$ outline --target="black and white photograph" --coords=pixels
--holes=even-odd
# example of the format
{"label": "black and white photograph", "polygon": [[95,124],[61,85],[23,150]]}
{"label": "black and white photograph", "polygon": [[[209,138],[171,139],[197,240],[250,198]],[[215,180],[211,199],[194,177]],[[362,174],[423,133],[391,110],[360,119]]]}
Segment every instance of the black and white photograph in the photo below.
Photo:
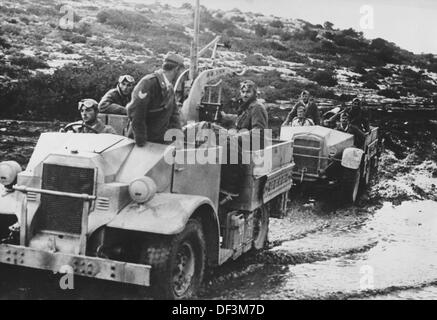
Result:
{"label": "black and white photograph", "polygon": [[99,0],[0,0],[0,300],[170,300],[170,305],[154,311],[166,318],[189,316],[193,318],[255,316],[261,320],[276,310],[267,302],[288,303],[299,300],[437,300],[437,1],[430,0]]}

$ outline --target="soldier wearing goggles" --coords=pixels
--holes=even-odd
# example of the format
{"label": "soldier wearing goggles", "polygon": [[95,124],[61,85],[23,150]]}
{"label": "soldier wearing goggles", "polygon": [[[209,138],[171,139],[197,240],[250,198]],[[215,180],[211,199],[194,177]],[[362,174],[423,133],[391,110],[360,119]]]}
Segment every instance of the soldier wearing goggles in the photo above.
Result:
{"label": "soldier wearing goggles", "polygon": [[123,75],[119,77],[117,87],[110,90],[104,95],[99,104],[99,110],[101,113],[127,115],[126,106],[129,102],[131,98],[131,94],[135,84],[135,80],[132,76],[128,75]]}

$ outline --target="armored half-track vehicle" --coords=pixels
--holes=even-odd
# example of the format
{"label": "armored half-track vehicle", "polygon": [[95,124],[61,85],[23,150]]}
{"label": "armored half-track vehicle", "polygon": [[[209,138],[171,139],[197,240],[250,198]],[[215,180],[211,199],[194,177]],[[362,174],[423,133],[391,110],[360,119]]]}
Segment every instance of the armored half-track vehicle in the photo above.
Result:
{"label": "armored half-track vehicle", "polygon": [[[77,275],[142,286],[150,286],[158,297],[174,299],[190,298],[195,293],[201,283],[205,268],[220,265],[230,259],[235,259],[249,250],[263,248],[267,238],[269,215],[267,208],[273,201],[281,201],[291,187],[291,142],[277,142],[259,151],[243,151],[249,159],[261,158],[265,152],[273,155],[267,168],[258,161],[249,161],[244,167],[244,180],[237,195],[223,195],[220,191],[220,174],[223,166],[220,162],[204,164],[174,161],[178,158],[187,159],[200,150],[186,146],[180,150],[171,145],[148,144],[144,147],[137,147],[132,139],[119,135],[101,134],[42,133],[27,167],[23,172],[10,162],[0,164],[0,174],[3,178],[0,199],[0,232],[2,239],[0,246],[0,263],[58,272],[68,266]],[[212,154],[219,159],[223,148],[216,146],[201,150],[202,154]]]}
{"label": "armored half-track vehicle", "polygon": [[350,134],[336,130],[320,126],[291,127],[283,126],[280,134],[281,140],[292,141],[292,153],[295,166],[293,170],[293,179],[296,183],[309,182],[316,183],[328,186],[339,185],[343,197],[345,201],[354,203],[357,199],[358,193],[360,186],[364,186],[369,184],[372,174],[377,168],[380,152],[378,134],[378,128],[372,127],[366,137],[363,150],[354,146],[354,136]]}

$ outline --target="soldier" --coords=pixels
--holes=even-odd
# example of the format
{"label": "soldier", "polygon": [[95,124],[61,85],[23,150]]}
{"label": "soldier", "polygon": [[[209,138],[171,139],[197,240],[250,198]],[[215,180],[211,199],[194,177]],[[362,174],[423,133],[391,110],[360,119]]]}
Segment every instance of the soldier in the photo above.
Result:
{"label": "soldier", "polygon": [[77,132],[80,133],[101,133],[116,134],[115,130],[110,126],[106,125],[97,118],[98,114],[98,103],[93,99],[82,99],[78,104],[78,109],[80,112],[82,120],[72,124],[77,124],[78,127]]}
{"label": "soldier", "polygon": [[303,126],[314,126],[314,122],[309,118],[306,118],[305,115],[305,107],[304,105],[301,105],[297,106],[297,116],[292,120],[291,125],[292,127]]}
{"label": "soldier", "polygon": [[179,111],[175,102],[174,84],[179,76],[185,70],[183,57],[177,54],[170,52],[165,56],[162,69],[157,71],[142,78],[133,90],[131,102],[127,106],[127,111],[128,115],[131,120],[131,128],[129,136],[134,138],[138,146],[144,146],[147,141],[158,143],[164,143],[164,138],[165,132],[169,129],[181,129]]}
{"label": "soldier", "polygon": [[363,148],[366,137],[366,134],[356,125],[351,122],[350,113],[347,111],[345,111],[341,113],[340,117],[340,121],[337,126],[336,128],[337,130],[351,134],[354,136],[354,145],[358,148]]}
{"label": "soldier", "polygon": [[348,117],[351,123],[362,131],[366,132],[370,132],[370,127],[369,122],[367,118],[364,114],[362,108],[362,101],[358,98],[354,98],[350,107],[344,109],[330,118],[324,121],[324,125],[328,127],[333,127],[338,120],[341,119],[341,115],[344,113],[348,113]]}
{"label": "soldier", "polygon": [[132,76],[128,75],[123,75],[119,77],[117,87],[110,90],[104,95],[99,104],[99,110],[101,113],[127,115],[126,106],[129,102],[131,98],[131,94],[134,86],[135,80]]}
{"label": "soldier", "polygon": [[257,98],[257,87],[255,83],[250,80],[245,80],[240,85],[240,95],[242,104],[239,107],[238,111],[238,115],[228,114],[221,112],[222,120],[227,121],[231,121],[234,123],[237,130],[245,129],[249,130],[256,129],[262,130],[267,129],[268,125],[268,114],[264,106]]}
{"label": "soldier", "polygon": [[318,108],[314,101],[310,96],[309,92],[305,89],[301,94],[300,99],[293,108],[286,118],[282,126],[287,126],[291,125],[292,120],[297,116],[297,107],[301,105],[305,107],[305,117],[310,119],[313,121],[315,125],[319,125],[320,123],[320,116]]}
{"label": "soldier", "polygon": [[[268,114],[263,104],[257,98],[257,86],[252,80],[245,80],[240,85],[240,98],[241,104],[238,109],[238,115],[228,114],[221,112],[222,121],[228,121],[233,123],[237,130],[243,130],[245,129],[250,131],[250,150],[263,149],[265,144],[264,130],[268,128]],[[244,167],[242,164],[242,146],[243,142],[240,135],[230,135],[227,140],[227,160],[226,165],[222,165],[221,180],[221,192],[230,196],[236,196],[240,191],[244,173]],[[238,163],[232,163],[231,157],[231,153],[236,151],[238,154]]]}

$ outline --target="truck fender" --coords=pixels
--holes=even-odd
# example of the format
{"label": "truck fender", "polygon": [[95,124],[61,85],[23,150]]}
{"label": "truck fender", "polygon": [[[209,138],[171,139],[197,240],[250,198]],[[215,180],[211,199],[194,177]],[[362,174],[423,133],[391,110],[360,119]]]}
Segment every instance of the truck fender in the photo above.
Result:
{"label": "truck fender", "polygon": [[346,148],[343,153],[342,158],[341,165],[346,168],[353,169],[358,169],[360,166],[364,152],[364,151],[358,148],[354,148],[352,147],[350,148]]}
{"label": "truck fender", "polygon": [[217,228],[219,228],[216,211],[212,202],[208,198],[200,196],[163,193],[158,193],[148,202],[144,204],[139,204],[132,202],[123,209],[120,212],[114,219],[107,224],[107,227],[140,232],[167,235],[172,235],[177,234],[183,231],[188,220],[198,208],[208,206],[212,208],[217,222]]}

